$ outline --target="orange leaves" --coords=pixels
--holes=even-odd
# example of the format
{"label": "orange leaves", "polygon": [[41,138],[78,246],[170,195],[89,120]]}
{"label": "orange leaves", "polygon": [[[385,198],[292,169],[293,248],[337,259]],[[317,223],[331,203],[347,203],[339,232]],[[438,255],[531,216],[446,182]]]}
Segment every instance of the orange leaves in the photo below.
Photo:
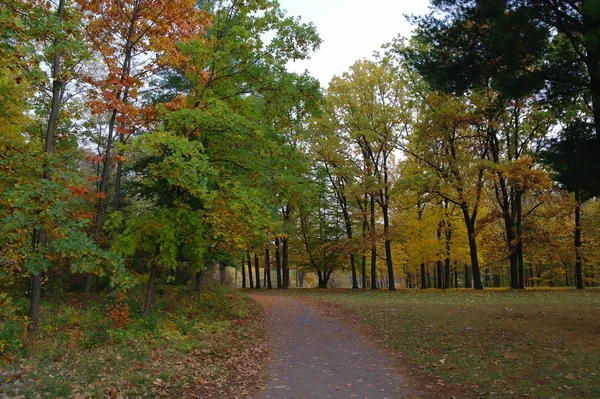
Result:
{"label": "orange leaves", "polygon": [[186,96],[182,94],[179,94],[172,100],[164,105],[165,109],[169,111],[176,111],[181,109],[185,107],[186,103]]}
{"label": "orange leaves", "polygon": [[[65,187],[74,198],[83,198],[90,202],[94,202],[97,198],[101,199],[105,199],[108,195],[104,192],[100,191],[93,192],[92,188],[88,186],[82,184],[77,185],[72,185]],[[98,177],[94,176],[93,179],[94,180]]]}
{"label": "orange leaves", "polygon": [[85,219],[91,220],[95,219],[96,215],[96,212],[84,212],[76,214],[75,213],[75,218],[78,220],[87,220]]}
{"label": "orange leaves", "polygon": [[113,160],[120,163],[126,162],[128,158],[127,157],[127,156],[116,154],[118,155],[113,155]]}
{"label": "orange leaves", "polygon": [[106,309],[109,317],[112,320],[113,328],[126,329],[129,322],[130,316],[129,306],[126,302],[124,294],[119,294],[116,303],[111,305],[106,305]]}
{"label": "orange leaves", "polygon": [[104,156],[98,155],[88,155],[85,159],[95,164],[99,164],[99,163],[104,161]]}
{"label": "orange leaves", "polygon": [[80,184],[81,185],[72,186],[68,186],[66,187],[69,192],[75,197],[80,197],[78,198],[84,197],[91,193],[91,188]]}

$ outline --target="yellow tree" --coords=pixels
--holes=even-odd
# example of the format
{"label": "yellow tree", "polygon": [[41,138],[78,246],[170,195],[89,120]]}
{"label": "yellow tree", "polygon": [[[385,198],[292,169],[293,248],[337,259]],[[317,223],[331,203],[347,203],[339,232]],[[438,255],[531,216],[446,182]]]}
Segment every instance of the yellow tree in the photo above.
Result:
{"label": "yellow tree", "polygon": [[[390,193],[393,185],[392,172],[394,161],[394,152],[397,147],[400,136],[408,127],[411,116],[404,83],[395,72],[387,58],[374,61],[361,60],[357,62],[340,77],[334,77],[329,85],[327,95],[327,111],[331,124],[345,145],[353,149],[356,158],[352,161],[358,164],[363,173],[362,184],[370,199],[370,220],[371,232],[375,230],[375,219],[374,204],[378,204],[381,210],[383,220],[385,256],[389,289],[395,289],[390,230]],[[376,272],[376,249],[374,241],[371,250],[371,270],[372,288]]]}

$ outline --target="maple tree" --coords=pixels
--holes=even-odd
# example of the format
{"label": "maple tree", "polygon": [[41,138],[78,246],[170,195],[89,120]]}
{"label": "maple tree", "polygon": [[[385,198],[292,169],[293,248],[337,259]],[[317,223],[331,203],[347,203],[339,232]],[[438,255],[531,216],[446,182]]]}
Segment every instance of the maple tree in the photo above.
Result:
{"label": "maple tree", "polygon": [[[105,65],[100,77],[91,76],[87,79],[92,86],[90,106],[93,114],[104,114],[108,116],[106,139],[100,152],[102,165],[99,176],[98,197],[94,230],[94,241],[99,242],[106,205],[107,193],[112,161],[117,164],[113,206],[116,210],[120,207],[122,170],[125,158],[122,148],[113,156],[115,139],[119,141],[122,147],[130,136],[144,128],[152,121],[155,113],[152,109],[136,102],[139,97],[139,91],[151,76],[167,66],[178,66],[182,60],[176,44],[180,41],[190,40],[199,37],[206,21],[193,1],[185,0],[173,0],[155,1],[133,0],[121,2],[82,0],[78,2],[86,26],[85,33],[95,56]],[[91,273],[87,278],[83,309],[87,307],[92,281]]]}

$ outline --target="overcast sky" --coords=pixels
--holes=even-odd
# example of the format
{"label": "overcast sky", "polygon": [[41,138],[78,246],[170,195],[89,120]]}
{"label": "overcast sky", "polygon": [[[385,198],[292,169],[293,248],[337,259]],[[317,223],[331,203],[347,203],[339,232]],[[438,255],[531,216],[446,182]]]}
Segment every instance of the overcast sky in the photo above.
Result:
{"label": "overcast sky", "polygon": [[313,22],[323,42],[319,50],[308,60],[290,65],[290,70],[296,72],[307,70],[320,81],[321,85],[325,88],[334,75],[340,75],[358,59],[370,58],[373,52],[380,49],[381,45],[389,42],[399,34],[409,38],[412,28],[404,18],[404,14],[425,14],[428,10],[429,0],[283,0],[279,0],[282,9],[286,10],[288,15],[300,16],[303,22]]}

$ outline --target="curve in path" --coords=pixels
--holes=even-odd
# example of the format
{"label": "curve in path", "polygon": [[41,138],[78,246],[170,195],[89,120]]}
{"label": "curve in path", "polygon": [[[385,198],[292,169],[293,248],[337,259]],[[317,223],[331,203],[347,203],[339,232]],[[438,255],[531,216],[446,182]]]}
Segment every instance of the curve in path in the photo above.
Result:
{"label": "curve in path", "polygon": [[392,360],[387,355],[356,333],[333,318],[320,314],[314,309],[299,301],[286,297],[255,294],[251,296],[265,308],[267,329],[272,341],[271,362],[268,369],[266,388],[256,396],[256,399],[308,399],[329,398],[392,399],[413,397],[404,378],[397,373]]}

